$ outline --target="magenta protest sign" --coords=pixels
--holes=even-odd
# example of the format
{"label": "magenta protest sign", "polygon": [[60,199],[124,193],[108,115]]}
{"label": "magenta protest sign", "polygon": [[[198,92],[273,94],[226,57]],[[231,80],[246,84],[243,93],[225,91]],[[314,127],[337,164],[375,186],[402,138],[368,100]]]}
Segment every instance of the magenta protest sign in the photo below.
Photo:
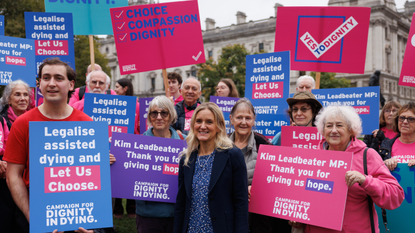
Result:
{"label": "magenta protest sign", "polygon": [[161,69],[205,62],[204,50],[197,1],[183,1],[181,2],[141,5],[115,8],[110,8],[114,35],[121,75],[146,71]]}
{"label": "magenta protest sign", "polygon": [[275,51],[291,51],[291,70],[302,70],[322,72],[364,73],[364,70],[371,8],[367,7],[279,7],[276,26]]}
{"label": "magenta protest sign", "polygon": [[110,151],[116,158],[116,162],[111,167],[112,197],[151,201],[175,203],[178,187],[178,177],[179,161],[178,154],[187,147],[184,140],[172,139],[114,132]]}
{"label": "magenta protest sign", "polygon": [[314,149],[318,149],[319,142],[324,137],[318,132],[316,127],[289,126],[281,126],[281,146],[294,147],[292,148]]}
{"label": "magenta protest sign", "polygon": [[348,152],[303,149],[264,145],[260,145],[251,191],[251,197],[249,205],[249,211],[255,213],[271,216],[336,230],[342,230],[343,219],[348,188],[345,182],[345,172],[351,169],[352,153]]}
{"label": "magenta protest sign", "polygon": [[[399,83],[400,84],[398,85],[415,87],[415,67],[413,64],[413,62],[415,58],[415,23],[413,22],[412,21],[409,34],[404,57],[403,63],[400,75]],[[415,12],[414,15],[415,17]]]}

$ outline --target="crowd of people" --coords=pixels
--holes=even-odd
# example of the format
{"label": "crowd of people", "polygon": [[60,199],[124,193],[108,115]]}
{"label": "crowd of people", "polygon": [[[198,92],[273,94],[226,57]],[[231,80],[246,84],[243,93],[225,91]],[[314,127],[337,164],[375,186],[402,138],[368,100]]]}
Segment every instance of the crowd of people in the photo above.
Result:
{"label": "crowd of people", "polygon": [[[147,114],[147,124],[151,127],[142,134],[146,136],[186,140],[188,147],[183,153],[179,162],[178,191],[175,204],[140,200],[127,200],[127,214],[136,219],[137,233],[163,233],[234,232],[290,232],[294,229],[304,232],[339,232],[333,230],[248,212],[248,206],[251,196],[251,187],[260,145],[281,145],[281,133],[276,134],[271,142],[264,136],[254,131],[256,115],[254,107],[248,99],[240,98],[230,112],[230,122],[235,131],[228,135],[222,111],[215,103],[199,101],[202,91],[201,83],[195,78],[183,79],[178,73],[168,73],[169,90],[172,98],[157,96],[150,103]],[[346,172],[344,181],[348,188],[342,232],[380,232],[374,204],[385,209],[394,209],[400,206],[404,198],[404,191],[391,173],[399,162],[408,162],[409,167],[415,165],[415,160],[403,156],[413,154],[415,142],[415,103],[410,103],[403,106],[394,101],[386,103],[381,112],[379,128],[370,135],[366,135],[364,141],[358,139],[362,131],[362,121],[352,107],[340,106],[323,107],[310,91],[315,87],[314,78],[305,75],[297,80],[297,91],[292,98],[286,99],[289,106],[287,113],[293,126],[316,127],[325,138],[320,142],[319,149],[326,150],[353,152],[352,169]],[[90,117],[83,113],[84,93],[111,94],[133,96],[134,92],[131,82],[127,77],[116,81],[115,91],[109,90],[110,78],[97,64],[87,67],[86,86],[74,89],[76,74],[66,63],[54,58],[45,60],[39,68],[39,87],[44,98],[42,106],[34,107],[33,92],[26,83],[19,80],[11,82],[5,89],[0,105],[0,225],[3,232],[29,232],[30,215],[29,210],[29,121],[91,121]],[[221,79],[216,88],[218,97],[239,97],[238,90],[231,79]],[[120,199],[114,199],[114,216],[121,217],[124,211]],[[114,229],[89,229],[80,228],[75,232],[114,232]],[[139,107],[137,102],[135,132],[139,133]],[[110,155],[110,163],[116,162],[117,155]]]}

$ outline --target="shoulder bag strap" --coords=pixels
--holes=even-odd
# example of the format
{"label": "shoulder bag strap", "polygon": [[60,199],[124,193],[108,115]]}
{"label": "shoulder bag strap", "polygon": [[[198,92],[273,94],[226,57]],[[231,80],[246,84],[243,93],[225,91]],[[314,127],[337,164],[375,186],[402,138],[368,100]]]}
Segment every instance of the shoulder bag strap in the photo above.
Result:
{"label": "shoulder bag strap", "polygon": [[[368,194],[368,203],[370,219],[371,227],[371,232],[374,233],[375,233],[374,219],[373,216],[373,203],[372,199]],[[365,148],[363,158],[364,167],[364,171],[365,175],[368,175],[367,166],[367,152],[368,148]]]}

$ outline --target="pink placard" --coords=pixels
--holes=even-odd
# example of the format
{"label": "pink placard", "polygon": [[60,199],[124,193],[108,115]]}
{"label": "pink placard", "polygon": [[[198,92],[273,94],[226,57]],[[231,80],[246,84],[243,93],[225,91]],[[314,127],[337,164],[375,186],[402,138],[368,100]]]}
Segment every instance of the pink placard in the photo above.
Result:
{"label": "pink placard", "polygon": [[318,147],[320,140],[324,137],[318,132],[316,127],[311,127],[291,126],[281,126],[281,146],[294,147],[292,148],[315,149],[319,149]]}
{"label": "pink placard", "polygon": [[68,40],[37,40],[36,39],[35,44],[36,55],[59,55],[63,56],[68,55]]}
{"label": "pink placard", "polygon": [[322,72],[360,73],[364,73],[364,70],[371,8],[367,7],[279,7],[277,14],[275,45],[275,52],[291,50],[291,69]]}
{"label": "pink placard", "polygon": [[146,71],[169,68],[192,64],[204,63],[205,59],[202,35],[197,1],[183,1],[178,2],[142,5],[114,8],[110,9],[114,34],[114,38],[116,46],[121,75]]}
{"label": "pink placard", "polygon": [[[403,63],[400,75],[399,84],[399,85],[406,86],[415,87],[415,67],[413,63],[415,59],[415,23],[412,21],[409,34],[404,57]],[[415,16],[415,12],[414,15],[412,16]]]}
{"label": "pink placard", "polygon": [[346,171],[350,170],[352,158],[352,152],[347,152],[301,149],[278,146],[260,145],[251,191],[251,197],[249,205],[249,211],[255,213],[271,216],[336,230],[340,231],[342,229],[345,206],[348,189],[345,182],[345,175]]}

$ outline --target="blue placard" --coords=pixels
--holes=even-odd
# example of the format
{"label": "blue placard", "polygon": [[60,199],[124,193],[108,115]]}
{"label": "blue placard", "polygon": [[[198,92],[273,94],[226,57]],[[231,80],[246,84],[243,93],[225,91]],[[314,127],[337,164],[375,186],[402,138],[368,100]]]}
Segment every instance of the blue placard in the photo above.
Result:
{"label": "blue placard", "polygon": [[73,13],[74,35],[112,35],[113,33],[110,14],[110,8],[128,6],[128,0],[70,0],[65,1],[61,0],[45,0],[45,6],[46,12],[58,12]]}
{"label": "blue placard", "polygon": [[232,109],[235,104],[239,99],[240,98],[230,97],[210,96],[210,102],[212,102],[219,106],[220,110],[221,109],[225,119],[226,133],[228,134],[233,132],[234,130],[235,129],[231,126],[230,119],[230,113]]}
{"label": "blue placard", "polygon": [[6,85],[11,82],[20,79],[24,81],[30,85],[30,87],[36,87],[35,51],[34,40],[11,37],[4,36],[0,36],[0,85]]}
{"label": "blue placard", "polygon": [[111,142],[112,132],[129,133],[134,134],[135,117],[136,107],[136,96],[131,96],[111,95],[103,94],[85,93],[84,113],[88,115],[95,121],[103,121],[107,122],[109,135],[109,142]]}
{"label": "blue placard", "polygon": [[60,231],[76,230],[80,227],[87,229],[107,227],[112,227],[112,212],[110,179],[109,156],[108,137],[108,133],[105,122],[29,122],[29,135],[30,155],[29,159],[30,169],[30,232],[51,232],[56,229]]}
{"label": "blue placard", "polygon": [[58,57],[62,61],[67,62],[75,71],[75,58],[74,45],[73,28],[72,13],[55,13],[33,12],[25,12],[25,18],[26,38],[35,40],[35,49],[37,73],[40,65],[42,64],[43,60],[49,57]]}
{"label": "blue placard", "polygon": [[148,110],[150,103],[154,97],[150,97],[148,98],[141,98],[139,99],[140,109],[139,114],[140,112],[140,134],[142,134],[151,126],[147,125],[147,118]]}
{"label": "blue placard", "polygon": [[4,15],[0,15],[0,36],[4,36]]}
{"label": "blue placard", "polygon": [[[415,214],[414,210],[415,206],[415,167],[408,167],[407,163],[398,163],[397,168],[391,173],[397,180],[403,189],[405,193],[405,198],[403,202],[400,207],[394,210],[386,210],[387,215],[388,227],[392,232],[413,232],[414,227],[412,225],[415,218]],[[384,226],[382,216],[382,212],[380,208],[376,205],[376,209],[378,217],[380,232],[384,232]]]}
{"label": "blue placard", "polygon": [[324,108],[331,105],[345,105],[352,106],[360,116],[362,120],[362,127],[363,131],[362,134],[372,134],[372,131],[379,128],[379,86],[375,87],[344,88],[322,89],[313,89],[312,92],[316,97]]}
{"label": "blue placard", "polygon": [[289,125],[289,119],[285,112],[288,107],[286,100],[289,96],[290,74],[290,54],[288,50],[283,52],[279,52],[253,55],[246,56],[246,72],[245,97],[251,100],[256,112],[255,131],[269,138],[273,137],[281,130],[281,126]]}

